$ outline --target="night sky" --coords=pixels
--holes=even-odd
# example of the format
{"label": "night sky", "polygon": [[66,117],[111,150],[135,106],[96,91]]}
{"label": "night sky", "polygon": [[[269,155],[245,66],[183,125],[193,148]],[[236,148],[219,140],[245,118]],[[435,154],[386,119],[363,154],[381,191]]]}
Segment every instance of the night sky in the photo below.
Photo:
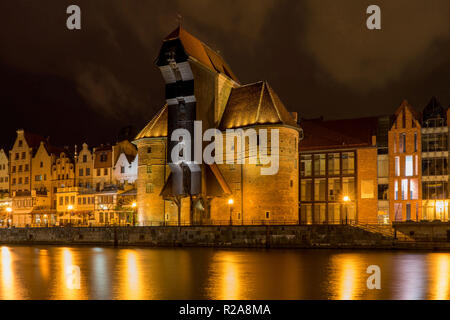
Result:
{"label": "night sky", "polygon": [[[171,1],[105,0],[0,0],[0,104],[1,108],[0,147],[9,148],[15,137],[15,131],[20,128],[51,137],[52,143],[62,146],[87,142],[92,145],[115,142],[119,129],[131,125],[139,131],[164,103],[164,82],[154,63],[163,38],[177,27],[177,14],[181,14],[183,27],[213,48],[220,52],[243,84],[267,79],[290,111],[298,111],[301,117],[310,118],[323,115],[326,119],[392,114],[405,97],[416,110],[421,110],[433,95],[446,107],[450,105],[450,0],[362,0],[346,1],[324,0],[175,0]],[[66,7],[72,4],[80,5],[82,13],[82,30],[72,32],[66,28]],[[382,14],[382,31],[371,31],[366,28],[366,8],[372,4],[380,5]]]}

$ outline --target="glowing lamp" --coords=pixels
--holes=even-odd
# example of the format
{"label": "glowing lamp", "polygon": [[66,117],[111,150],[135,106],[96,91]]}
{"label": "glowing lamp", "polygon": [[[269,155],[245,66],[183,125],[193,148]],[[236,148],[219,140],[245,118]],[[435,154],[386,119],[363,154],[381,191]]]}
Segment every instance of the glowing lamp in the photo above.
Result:
{"label": "glowing lamp", "polygon": [[350,201],[350,197],[348,196],[344,196],[343,199],[344,202],[349,202]]}
{"label": "glowing lamp", "polygon": [[7,207],[6,210],[8,212],[12,212],[12,208],[11,207]]}
{"label": "glowing lamp", "polygon": [[135,202],[134,203],[133,201],[132,206],[134,209],[137,205],[137,203]]}
{"label": "glowing lamp", "polygon": [[68,205],[67,209],[70,210],[74,209],[73,208],[73,205]]}
{"label": "glowing lamp", "polygon": [[231,197],[228,201],[229,206],[230,205],[233,205],[234,203],[234,201]]}

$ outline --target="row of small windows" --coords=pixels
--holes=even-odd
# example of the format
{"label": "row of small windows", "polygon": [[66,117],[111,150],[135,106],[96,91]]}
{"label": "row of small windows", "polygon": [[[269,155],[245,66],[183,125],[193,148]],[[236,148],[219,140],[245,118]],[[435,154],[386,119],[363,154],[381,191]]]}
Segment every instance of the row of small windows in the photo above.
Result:
{"label": "row of small windows", "polygon": [[19,185],[22,184],[27,184],[29,183],[29,179],[30,178],[26,177],[24,179],[20,177],[16,180],[16,178],[13,178],[11,182],[12,185],[16,185],[16,181]]}
{"label": "row of small windows", "polygon": [[341,153],[315,154],[311,155],[301,155],[300,166],[300,175],[303,177],[314,176],[337,175],[350,175],[355,173],[355,152],[343,152]]}
{"label": "row of small windows", "polygon": [[[18,169],[17,171],[20,172],[24,171],[25,172],[29,171],[29,166],[27,163],[25,166],[21,165],[20,164],[17,168]],[[16,166],[12,166],[11,168],[11,172],[13,173],[17,172],[16,171]]]}
{"label": "row of small windows", "polygon": [[[418,171],[419,165],[418,157],[417,155],[415,156],[405,156],[404,173],[405,176],[410,177],[408,176],[418,175]],[[395,174],[396,176],[400,176],[401,174],[400,157],[396,156],[394,161],[395,169]]]}
{"label": "row of small windows", "polygon": [[0,170],[6,170],[6,165],[5,164],[1,164],[0,166]]}
{"label": "row of small windows", "polygon": [[418,198],[418,187],[419,189],[418,180],[416,179],[402,179],[400,183],[401,183],[401,190],[400,188],[399,181],[395,179],[394,186],[394,200],[408,200],[408,198],[411,200],[417,200]]}
{"label": "row of small windows", "polygon": [[[406,133],[400,133],[398,138],[398,142],[397,139],[396,134],[394,134],[394,153],[403,153],[410,152],[407,148],[407,140]],[[417,133],[414,133],[414,142],[413,144],[414,148],[413,152],[417,152],[418,150],[418,137]]]}
{"label": "row of small windows", "polygon": [[21,154],[19,153],[15,153],[15,160],[24,159],[26,159],[26,152],[22,152]]}
{"label": "row of small windows", "polygon": [[7,177],[0,177],[0,183],[4,182],[8,182],[9,180],[10,179],[6,176]]}
{"label": "row of small windows", "polygon": [[300,187],[300,197],[301,201],[341,201],[343,196],[347,196],[354,201],[355,197],[355,177],[345,177],[341,178],[328,178],[328,186],[326,178],[312,179],[302,179]]}

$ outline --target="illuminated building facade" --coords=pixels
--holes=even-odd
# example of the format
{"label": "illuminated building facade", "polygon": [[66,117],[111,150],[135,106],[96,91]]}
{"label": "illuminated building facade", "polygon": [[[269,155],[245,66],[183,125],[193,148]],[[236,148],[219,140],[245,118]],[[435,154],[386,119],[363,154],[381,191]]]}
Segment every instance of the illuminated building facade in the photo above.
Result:
{"label": "illuminated building facade", "polygon": [[445,110],[434,96],[423,111],[421,135],[422,145],[422,192],[423,218],[427,220],[449,220],[449,195],[448,191],[449,173],[448,169],[449,151],[449,141],[448,137],[449,133],[449,109]]}
{"label": "illuminated building facade", "polygon": [[[298,145],[301,130],[297,123],[296,114],[289,113],[273,89],[264,81],[242,86],[221,56],[198,39],[179,27],[164,40],[156,62],[166,83],[166,104],[137,136],[135,142],[138,148],[138,171],[137,190],[138,222],[142,225],[185,224],[225,224],[298,223]],[[254,129],[257,133],[266,128],[269,138],[273,129],[279,129],[279,171],[274,175],[261,175],[261,164],[257,160],[254,165],[249,163],[249,144],[245,144],[245,152],[238,154],[235,142],[230,152],[234,161],[238,156],[246,159],[245,164],[199,164],[184,162],[179,165],[169,163],[168,159],[176,143],[167,140],[175,129],[186,129],[193,137],[194,121],[202,121],[201,135],[206,129],[214,128],[221,132],[231,129]]]}
{"label": "illuminated building facade", "polygon": [[420,221],[422,217],[421,188],[421,130],[420,117],[405,100],[395,112],[389,133],[389,191],[390,205],[389,212],[391,221],[403,221],[407,220]]}
{"label": "illuminated building facade", "polygon": [[299,216],[302,224],[366,223],[376,223],[378,218],[377,207],[377,148],[376,144],[378,117],[357,119],[326,121],[322,119],[302,120],[300,124],[304,131],[304,137],[300,143],[300,179]]}
{"label": "illuminated building facade", "polygon": [[9,161],[8,154],[2,149],[0,149],[0,198],[7,197],[9,197]]}

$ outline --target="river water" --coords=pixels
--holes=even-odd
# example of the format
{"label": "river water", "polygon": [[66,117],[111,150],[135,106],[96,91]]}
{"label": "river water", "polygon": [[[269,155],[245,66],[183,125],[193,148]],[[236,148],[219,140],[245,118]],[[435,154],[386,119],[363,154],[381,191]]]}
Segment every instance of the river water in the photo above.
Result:
{"label": "river water", "polygon": [[[121,248],[37,246],[2,246],[0,265],[0,299],[450,299],[450,253],[375,251],[299,250],[259,250],[192,248]],[[368,290],[366,268],[371,265],[378,265],[381,271],[381,289]]]}

